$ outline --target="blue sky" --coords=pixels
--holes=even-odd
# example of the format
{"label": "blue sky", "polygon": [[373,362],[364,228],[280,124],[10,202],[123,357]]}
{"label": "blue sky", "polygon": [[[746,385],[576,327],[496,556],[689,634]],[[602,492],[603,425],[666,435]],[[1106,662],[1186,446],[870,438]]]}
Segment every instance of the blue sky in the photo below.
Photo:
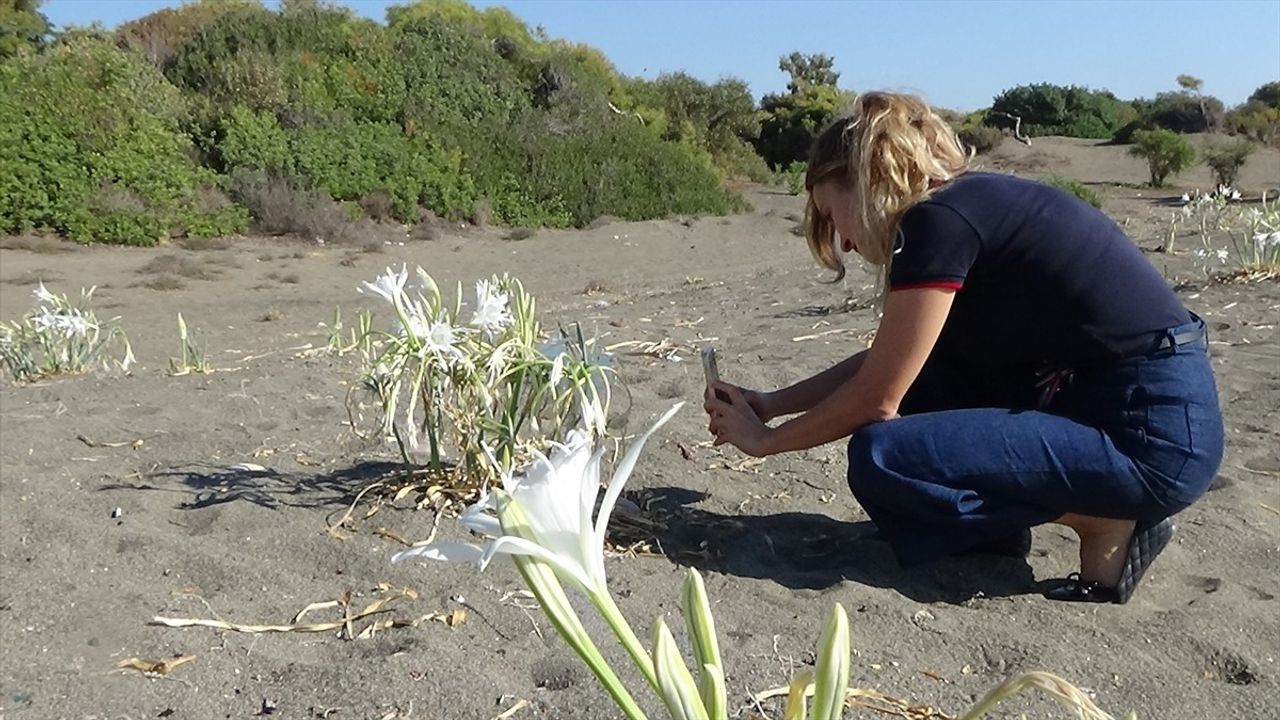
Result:
{"label": "blue sky", "polygon": [[[1175,77],[1184,72],[1204,79],[1204,91],[1232,105],[1242,102],[1259,84],[1280,79],[1280,0],[1149,1],[1145,0],[1052,0],[1026,1],[903,0],[898,2],[855,0],[732,1],[728,0],[477,0],[475,6],[506,5],[532,26],[542,25],[551,35],[601,48],[623,73],[651,77],[663,71],[683,70],[708,81],[731,74],[747,81],[756,95],[784,90],[787,78],[777,69],[778,57],[793,50],[833,54],[844,87],[855,90],[888,89],[920,93],[934,104],[967,111],[988,105],[997,92],[1019,84],[1049,82],[1109,89],[1121,98],[1145,97],[1176,88]],[[41,9],[56,25],[102,23],[109,27],[179,2],[175,0],[48,0]],[[366,17],[383,20],[387,6],[404,3],[384,0],[348,0],[343,3]]]}

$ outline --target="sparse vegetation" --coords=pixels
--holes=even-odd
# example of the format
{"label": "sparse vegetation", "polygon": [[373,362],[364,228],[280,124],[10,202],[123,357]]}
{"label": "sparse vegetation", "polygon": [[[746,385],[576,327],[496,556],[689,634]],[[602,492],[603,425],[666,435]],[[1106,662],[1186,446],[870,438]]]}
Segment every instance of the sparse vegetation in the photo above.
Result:
{"label": "sparse vegetation", "polygon": [[[131,347],[117,317],[104,321],[98,319],[92,307],[92,298],[95,288],[81,289],[79,300],[73,301],[65,294],[53,293],[41,282],[34,293],[37,302],[36,307],[20,320],[0,323],[0,360],[15,381],[26,382],[49,376],[85,373],[97,367],[115,366],[127,371],[134,359]],[[118,350],[119,356],[112,355],[113,349]]]}
{"label": "sparse vegetation", "polygon": [[1102,208],[1102,201],[1098,193],[1088,186],[1074,179],[1053,176],[1045,180],[1046,183],[1072,195],[1096,208]]}

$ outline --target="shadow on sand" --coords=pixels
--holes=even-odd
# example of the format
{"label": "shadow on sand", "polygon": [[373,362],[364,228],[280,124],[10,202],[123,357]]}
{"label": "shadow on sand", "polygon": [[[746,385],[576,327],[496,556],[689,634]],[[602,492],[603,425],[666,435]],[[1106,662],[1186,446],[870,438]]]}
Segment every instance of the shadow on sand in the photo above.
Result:
{"label": "shadow on sand", "polygon": [[1003,597],[1028,593],[1039,589],[1025,560],[980,555],[957,557],[908,570],[899,566],[889,545],[875,536],[872,522],[845,522],[820,514],[792,512],[763,515],[724,515],[692,507],[706,496],[683,488],[663,487],[636,493],[630,499],[659,521],[655,548],[677,564],[740,577],[771,580],[793,589],[825,589],[843,581],[894,590],[917,602],[963,603],[978,597]]}

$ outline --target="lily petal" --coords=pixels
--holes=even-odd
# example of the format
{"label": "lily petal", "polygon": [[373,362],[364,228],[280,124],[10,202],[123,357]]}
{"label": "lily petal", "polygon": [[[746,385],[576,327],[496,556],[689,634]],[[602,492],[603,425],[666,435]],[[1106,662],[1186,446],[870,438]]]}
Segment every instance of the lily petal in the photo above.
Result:
{"label": "lily petal", "polygon": [[460,515],[459,522],[472,531],[488,537],[497,537],[502,534],[500,522],[491,512],[497,507],[489,500],[489,496],[482,497],[481,501],[467,507]]}
{"label": "lily petal", "polygon": [[634,441],[617,467],[605,493],[595,525],[596,546],[603,547],[611,513],[631,473],[648,438],[666,423],[686,403],[680,402],[667,411],[656,423]]}
{"label": "lily petal", "polygon": [[468,563],[480,563],[485,555],[484,549],[474,544],[457,542],[441,542],[402,551],[393,555],[392,562],[397,563],[408,559],[433,560]]}
{"label": "lily petal", "polygon": [[480,560],[481,570],[485,568],[496,554],[525,555],[535,557],[551,566],[563,577],[572,580],[584,588],[592,588],[591,578],[587,577],[582,568],[571,565],[565,562],[563,557],[529,540],[515,536],[507,535],[497,539],[486,547]]}

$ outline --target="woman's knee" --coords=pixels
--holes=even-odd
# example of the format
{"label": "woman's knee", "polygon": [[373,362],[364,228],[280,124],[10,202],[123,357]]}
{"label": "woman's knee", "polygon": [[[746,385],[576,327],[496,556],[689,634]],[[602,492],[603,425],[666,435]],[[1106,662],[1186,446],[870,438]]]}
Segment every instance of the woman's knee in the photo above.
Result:
{"label": "woman's knee", "polygon": [[873,423],[862,428],[851,437],[848,447],[848,484],[854,495],[860,498],[865,497],[876,487],[881,485],[886,472],[882,462],[882,452],[886,439],[885,427],[889,423]]}

